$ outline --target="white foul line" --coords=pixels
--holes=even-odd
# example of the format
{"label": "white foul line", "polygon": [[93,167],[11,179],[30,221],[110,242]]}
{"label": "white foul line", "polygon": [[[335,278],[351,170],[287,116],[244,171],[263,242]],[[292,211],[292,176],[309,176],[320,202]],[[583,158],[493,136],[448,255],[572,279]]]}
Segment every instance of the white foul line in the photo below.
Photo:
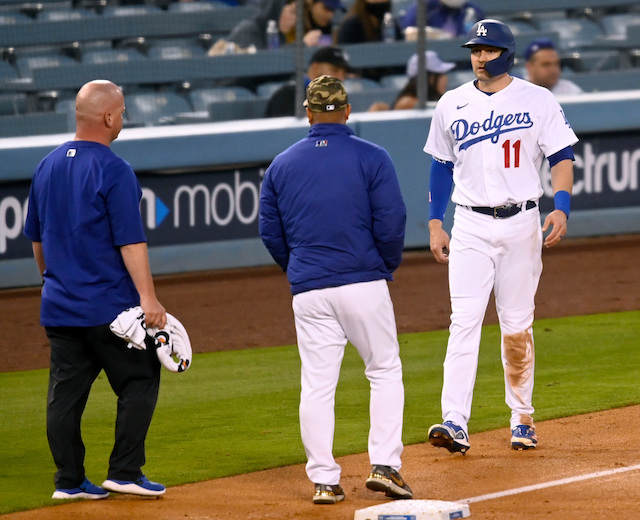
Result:
{"label": "white foul line", "polygon": [[565,478],[538,484],[487,494],[460,500],[458,502],[470,504],[471,503],[494,499],[537,490],[573,483],[590,479],[608,476],[640,469],[640,464],[631,466],[597,472],[578,476]]}

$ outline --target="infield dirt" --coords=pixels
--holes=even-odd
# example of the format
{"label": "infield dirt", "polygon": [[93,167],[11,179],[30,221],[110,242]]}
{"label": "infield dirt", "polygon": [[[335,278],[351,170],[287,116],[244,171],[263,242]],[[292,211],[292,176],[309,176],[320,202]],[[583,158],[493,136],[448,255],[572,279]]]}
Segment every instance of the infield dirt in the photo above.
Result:
{"label": "infield dirt", "polygon": [[[631,468],[640,463],[640,407],[636,406],[536,424],[542,442],[537,449],[518,453],[510,449],[508,428],[471,436],[472,450],[465,456],[453,455],[426,444],[407,446],[403,455],[403,474],[419,499],[458,500],[550,481],[619,468]],[[2,520],[101,519],[167,520],[172,519],[353,519],[354,510],[381,503],[383,498],[363,488],[370,464],[364,453],[341,458],[346,501],[335,506],[313,506],[310,500],[312,489],[301,465],[170,488],[162,498],[150,500],[120,496],[101,501],[87,501],[2,516]],[[183,321],[198,352],[295,344],[291,299],[285,276],[275,266],[156,277],[158,297],[169,311]],[[544,251],[544,270],[536,300],[536,319],[640,309],[640,235],[568,240],[553,249]],[[534,520],[600,519],[604,520],[640,518],[640,469],[471,504],[471,519]],[[449,311],[446,268],[435,263],[428,252],[407,252],[391,286],[399,333],[444,329],[448,327]],[[38,322],[39,289],[0,290],[0,314],[4,326],[0,357],[0,372],[48,367],[48,342]],[[498,322],[492,304],[485,323]]]}

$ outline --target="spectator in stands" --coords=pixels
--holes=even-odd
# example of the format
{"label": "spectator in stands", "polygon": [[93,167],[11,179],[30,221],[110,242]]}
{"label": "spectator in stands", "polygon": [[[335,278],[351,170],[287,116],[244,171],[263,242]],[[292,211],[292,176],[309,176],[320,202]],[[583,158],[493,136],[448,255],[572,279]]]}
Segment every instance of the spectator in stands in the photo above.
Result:
{"label": "spectator in stands", "polygon": [[[448,85],[448,78],[447,73],[455,67],[455,63],[442,61],[435,51],[427,50],[425,56],[426,60],[427,82],[427,101],[437,101],[446,92]],[[386,103],[382,102],[375,103],[370,107],[369,111],[393,110],[412,109],[416,108],[418,100],[417,84],[418,68],[418,55],[414,54],[409,60],[407,64],[407,74],[408,80],[390,107]]]}
{"label": "spectator in stands", "polygon": [[560,59],[554,44],[551,40],[544,38],[533,40],[525,51],[524,56],[526,60],[527,80],[535,84],[547,88],[555,95],[570,95],[579,94],[583,92],[579,86],[568,80],[560,78],[561,72]]}
{"label": "spectator in stands", "polygon": [[[338,29],[337,38],[338,45],[385,41],[383,30],[383,21],[386,13],[391,13],[391,0],[355,0]],[[382,76],[402,72],[402,70],[394,67],[377,68],[376,67],[356,70],[359,76],[378,81]],[[393,28],[393,40],[403,40],[402,29],[392,16]]]}
{"label": "spectator in stands", "polygon": [[[305,89],[312,80],[322,75],[327,75],[335,77],[342,81],[345,79],[347,74],[351,69],[347,54],[339,47],[332,46],[319,48],[312,56],[310,60],[305,79]],[[265,117],[295,116],[295,108],[296,86],[294,81],[285,84],[272,94],[267,107]]]}
{"label": "spectator in stands", "polygon": [[[231,32],[227,40],[234,43],[241,48],[247,48],[253,45],[257,49],[264,49],[268,47],[266,37],[266,30],[269,20],[276,20],[280,35],[280,46],[295,42],[296,10],[295,0],[267,0],[256,15],[250,19],[241,21]],[[305,0],[304,15],[304,33],[303,40],[307,46],[327,45],[333,42],[333,19],[335,10],[341,8],[340,0]]]}
{"label": "spectator in stands", "polygon": [[[391,0],[355,0],[338,29],[337,38],[338,45],[347,44],[352,44],[370,42],[379,42],[383,40],[383,20],[386,13],[391,12]],[[394,39],[399,40],[403,39],[401,28],[394,19],[395,34]]]}
{"label": "spectator in stands", "polygon": [[[479,20],[486,18],[483,9],[477,4],[473,2],[464,0],[428,0],[426,11],[427,26],[441,30],[443,37],[447,37],[466,36],[473,25]],[[402,23],[403,29],[417,26],[417,0],[408,8]]]}

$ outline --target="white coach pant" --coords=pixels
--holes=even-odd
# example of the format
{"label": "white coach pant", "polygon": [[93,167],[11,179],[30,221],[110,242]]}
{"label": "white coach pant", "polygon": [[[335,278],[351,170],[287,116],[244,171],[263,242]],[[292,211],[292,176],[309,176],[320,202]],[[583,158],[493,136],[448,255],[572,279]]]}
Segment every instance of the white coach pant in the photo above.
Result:
{"label": "white coach pant", "polygon": [[370,428],[368,446],[371,465],[387,465],[399,471],[401,465],[404,388],[394,312],[386,279],[300,293],[292,297],[298,346],[301,362],[301,389],[300,412],[301,437],[308,460],[306,470],[309,479],[316,484],[336,485],[340,482],[341,468],[332,456],[335,421],[335,394],[347,340],[354,345],[365,364],[365,374],[370,383]]}
{"label": "white coach pant", "polygon": [[449,256],[449,282],[452,308],[450,333],[444,365],[444,378],[441,405],[444,420],[454,421],[467,431],[477,370],[481,330],[490,294],[493,288],[501,331],[501,350],[505,379],[505,401],[511,410],[510,428],[520,424],[533,425],[534,350],[532,327],[534,318],[535,296],[542,270],[542,236],[539,211],[537,207],[505,219],[497,219],[458,206],[456,209]]}

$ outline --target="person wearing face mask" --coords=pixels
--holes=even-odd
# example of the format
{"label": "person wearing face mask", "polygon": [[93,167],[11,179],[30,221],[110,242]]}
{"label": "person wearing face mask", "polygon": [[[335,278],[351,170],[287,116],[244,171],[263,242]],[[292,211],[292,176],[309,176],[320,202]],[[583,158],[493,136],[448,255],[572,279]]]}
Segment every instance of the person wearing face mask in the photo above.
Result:
{"label": "person wearing face mask", "polygon": [[[473,2],[464,0],[428,0],[426,10],[426,17],[428,26],[439,29],[443,32],[443,36],[457,37],[467,34],[471,26],[479,20],[484,18],[485,14],[482,8],[477,4]],[[417,26],[417,0],[408,8],[402,23],[403,29]]]}

